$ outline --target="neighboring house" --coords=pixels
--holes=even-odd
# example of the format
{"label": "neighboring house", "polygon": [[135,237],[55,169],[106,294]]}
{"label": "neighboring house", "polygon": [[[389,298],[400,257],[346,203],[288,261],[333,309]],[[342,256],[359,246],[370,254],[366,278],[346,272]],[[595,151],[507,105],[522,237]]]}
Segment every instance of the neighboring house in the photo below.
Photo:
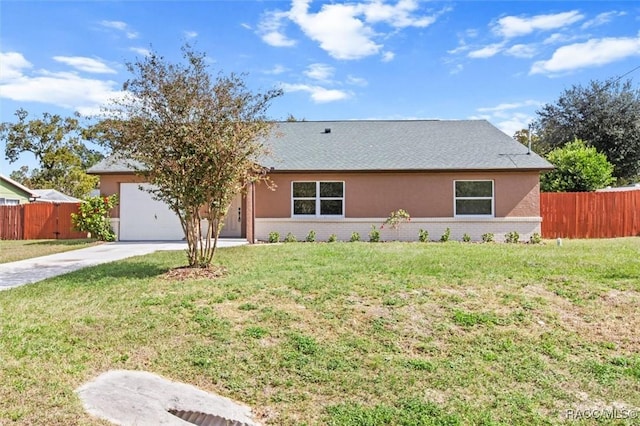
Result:
{"label": "neighboring house", "polygon": [[35,200],[38,196],[35,192],[31,190],[19,183],[5,176],[0,175],[0,205],[16,205],[28,203]]}
{"label": "neighboring house", "polygon": [[640,182],[638,183],[634,183],[626,186],[614,187],[608,186],[608,187],[596,190],[596,192],[616,192],[629,191],[640,190]]}
{"label": "neighboring house", "polygon": [[[417,240],[419,228],[427,230],[433,239],[439,239],[447,227],[451,229],[451,239],[460,239],[466,232],[474,240],[480,240],[483,233],[493,233],[498,241],[508,232],[515,231],[525,238],[540,230],[539,175],[541,171],[552,169],[552,165],[484,120],[445,121],[440,119],[415,121],[308,121],[279,123],[266,143],[271,146],[272,156],[262,162],[275,189],[261,183],[250,186],[245,197],[239,197],[230,208],[222,236],[246,238],[250,241],[267,240],[270,232],[279,232],[283,238],[289,231],[302,241],[310,230],[316,231],[318,240],[325,240],[333,233],[341,240],[347,240],[357,231],[365,241],[372,226],[380,227],[392,211],[404,208],[411,216],[411,222],[403,224],[399,230],[383,229],[382,240]],[[120,194],[120,205],[113,213],[115,230],[123,240],[181,239],[183,235],[176,217],[167,207],[138,188],[145,183],[125,163],[111,158],[103,160],[88,171],[100,175],[102,195]]]}
{"label": "neighboring house", "polygon": [[35,193],[40,197],[36,201],[40,202],[57,203],[78,203],[82,202],[82,200],[65,194],[54,189],[41,189],[31,191]]}

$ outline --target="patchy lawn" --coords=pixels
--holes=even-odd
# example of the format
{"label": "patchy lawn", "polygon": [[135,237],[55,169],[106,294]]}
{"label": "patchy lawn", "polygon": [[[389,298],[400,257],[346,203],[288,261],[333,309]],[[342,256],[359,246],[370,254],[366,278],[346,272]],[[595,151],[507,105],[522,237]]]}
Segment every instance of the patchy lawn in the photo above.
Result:
{"label": "patchy lawn", "polygon": [[[166,271],[184,263],[184,252],[163,252],[100,266],[0,293],[0,424],[105,424],[85,414],[74,389],[102,372],[113,369],[146,370],[239,400],[253,407],[264,423],[278,425],[390,425],[599,424],[585,417],[597,409],[622,417],[640,412],[640,238],[564,242],[563,246],[441,243],[301,243],[249,246],[220,250],[218,258],[228,272],[220,279],[175,281],[163,277]],[[566,420],[567,415],[582,417],[581,421]]]}
{"label": "patchy lawn", "polygon": [[99,243],[94,239],[73,239],[69,240],[0,240],[0,263],[5,263],[53,254],[88,247]]}

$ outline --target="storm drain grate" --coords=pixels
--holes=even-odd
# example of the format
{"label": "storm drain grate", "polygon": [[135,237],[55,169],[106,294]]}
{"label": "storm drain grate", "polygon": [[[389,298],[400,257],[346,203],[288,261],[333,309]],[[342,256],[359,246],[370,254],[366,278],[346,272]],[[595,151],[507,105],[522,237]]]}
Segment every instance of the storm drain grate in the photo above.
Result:
{"label": "storm drain grate", "polygon": [[171,409],[167,412],[183,420],[198,426],[252,426],[247,423],[239,421],[230,420],[220,416],[194,411]]}

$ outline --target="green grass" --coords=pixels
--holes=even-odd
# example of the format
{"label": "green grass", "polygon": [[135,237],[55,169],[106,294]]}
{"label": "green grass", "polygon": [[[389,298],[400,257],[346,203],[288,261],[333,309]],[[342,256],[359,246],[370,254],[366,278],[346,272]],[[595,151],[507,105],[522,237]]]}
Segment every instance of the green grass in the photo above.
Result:
{"label": "green grass", "polygon": [[[301,243],[249,246],[219,250],[217,260],[228,269],[226,277],[215,280],[170,281],[162,273],[184,263],[184,252],[163,252],[96,267],[0,293],[0,424],[104,424],[86,414],[73,389],[105,371],[116,369],[145,370],[250,404],[264,423],[278,425],[452,425],[565,424],[565,410],[611,409],[614,405],[640,411],[640,238],[566,242],[562,245],[423,243]],[[567,422],[582,425],[601,424],[594,419]]]}
{"label": "green grass", "polygon": [[0,240],[0,263],[5,263],[53,254],[88,247],[99,243],[93,239],[73,239],[71,240]]}

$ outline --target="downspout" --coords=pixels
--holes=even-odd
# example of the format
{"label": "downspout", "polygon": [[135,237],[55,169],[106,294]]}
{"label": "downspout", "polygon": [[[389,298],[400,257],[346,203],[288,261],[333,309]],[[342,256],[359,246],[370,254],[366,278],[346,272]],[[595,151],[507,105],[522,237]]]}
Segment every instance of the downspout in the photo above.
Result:
{"label": "downspout", "polygon": [[251,182],[251,207],[252,205],[251,212],[251,239],[250,244],[254,244],[256,240],[255,235],[255,182]]}

